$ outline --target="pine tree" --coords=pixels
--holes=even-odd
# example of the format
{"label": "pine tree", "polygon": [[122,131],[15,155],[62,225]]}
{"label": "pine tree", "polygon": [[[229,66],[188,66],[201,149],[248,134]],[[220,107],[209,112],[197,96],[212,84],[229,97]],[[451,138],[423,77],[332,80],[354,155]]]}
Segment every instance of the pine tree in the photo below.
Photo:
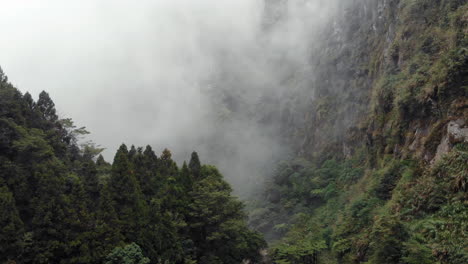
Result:
{"label": "pine tree", "polygon": [[197,153],[196,152],[192,152],[190,161],[189,162],[189,168],[196,179],[200,178],[200,176],[201,164]]}
{"label": "pine tree", "polygon": [[92,236],[91,231],[92,217],[88,207],[89,201],[89,197],[85,190],[85,189],[81,180],[78,176],[72,174],[67,176],[66,197],[69,205],[65,210],[65,219],[63,220],[66,225],[65,228],[64,235],[66,239],[67,248],[66,257],[68,263],[91,263],[93,260],[93,252],[95,249],[90,247]]}
{"label": "pine tree", "polygon": [[141,192],[140,187],[134,173],[134,169],[128,158],[128,153],[127,148],[123,143],[116,154],[112,168],[112,173],[108,183],[109,187],[109,191],[119,220],[119,228],[127,240],[128,241],[138,241],[138,237],[143,220],[144,222],[145,204]]}
{"label": "pine tree", "polygon": [[187,193],[191,191],[192,189],[193,182],[194,180],[186,163],[187,162],[184,162],[181,170],[179,180],[184,189],[185,192]]}
{"label": "pine tree", "polygon": [[101,254],[97,255],[101,258],[107,254],[111,250],[115,247],[123,244],[124,238],[121,231],[117,214],[114,203],[112,199],[112,194],[109,189],[108,185],[104,185],[101,191],[100,198],[99,207],[96,220],[95,229],[92,235],[93,235],[92,243],[94,244],[89,245],[97,250],[95,251]]}
{"label": "pine tree", "polygon": [[135,152],[136,151],[131,160],[135,169],[135,175],[142,192],[146,201],[148,200],[146,199],[150,196],[151,180],[151,173],[146,161],[145,162],[145,157],[143,153],[142,148],[135,149]]}
{"label": "pine tree", "polygon": [[64,224],[64,220],[66,216],[66,208],[72,205],[68,205],[64,195],[64,186],[63,167],[56,158],[51,160],[42,162],[33,168],[34,173],[34,177],[36,181],[37,187],[34,198],[31,203],[34,213],[31,224],[31,229],[33,233],[35,262],[38,263],[53,263],[65,258],[65,253],[68,249],[64,239],[63,233],[65,229]]}
{"label": "pine tree", "polygon": [[23,223],[20,218],[17,210],[15,205],[15,201],[12,194],[6,186],[1,186],[0,189],[0,256],[0,262],[3,263],[9,260],[16,260],[20,254],[21,250],[21,246],[20,244],[24,229],[23,227]]}
{"label": "pine tree", "polygon": [[54,102],[52,100],[47,92],[43,91],[39,94],[39,98],[36,104],[36,109],[40,111],[41,112],[44,119],[48,121],[54,122],[58,120],[58,116],[57,116]]}
{"label": "pine tree", "polygon": [[31,112],[34,108],[35,107],[35,103],[30,93],[28,92],[26,92],[23,97],[23,98],[25,102],[28,107],[28,108]]}
{"label": "pine tree", "polygon": [[160,164],[161,166],[159,168],[161,174],[166,176],[166,179],[169,175],[173,176],[175,175],[176,165],[172,159],[172,154],[169,149],[164,149],[161,156],[160,160]]}
{"label": "pine tree", "polygon": [[4,83],[8,82],[8,78],[7,77],[4,73],[1,67],[0,68],[0,83]]}
{"label": "pine tree", "polygon": [[133,160],[137,155],[138,152],[135,146],[133,145],[132,145],[129,152],[128,153],[128,157],[129,161],[133,161]]}
{"label": "pine tree", "polygon": [[107,256],[105,264],[146,264],[150,263],[150,259],[144,256],[140,247],[136,243],[132,243],[123,247],[117,247]]}
{"label": "pine tree", "polygon": [[96,165],[98,166],[109,165],[105,160],[103,156],[100,154],[97,159],[96,161]]}
{"label": "pine tree", "polygon": [[159,161],[156,155],[150,146],[147,146],[144,151],[141,161],[141,164],[137,164],[137,166],[141,166],[144,171],[139,175],[140,186],[142,187],[142,191],[145,197],[148,202],[157,194],[164,184],[163,179],[160,175],[158,165],[159,165]]}
{"label": "pine tree", "polygon": [[80,163],[79,168],[79,173],[84,189],[86,193],[86,200],[88,209],[92,211],[96,211],[98,205],[100,188],[96,165],[92,160],[85,160]]}
{"label": "pine tree", "polygon": [[216,259],[222,263],[226,263],[230,264],[239,263],[244,259],[253,259],[258,258],[257,250],[266,244],[259,235],[249,230],[245,223],[245,215],[243,212],[243,204],[230,195],[232,190],[228,183],[224,181],[222,176],[216,168],[211,166],[201,166],[200,175],[201,180],[195,181],[191,195],[192,201],[189,214],[189,225],[191,229],[191,235],[197,248],[196,252],[197,258],[201,263],[210,263]]}

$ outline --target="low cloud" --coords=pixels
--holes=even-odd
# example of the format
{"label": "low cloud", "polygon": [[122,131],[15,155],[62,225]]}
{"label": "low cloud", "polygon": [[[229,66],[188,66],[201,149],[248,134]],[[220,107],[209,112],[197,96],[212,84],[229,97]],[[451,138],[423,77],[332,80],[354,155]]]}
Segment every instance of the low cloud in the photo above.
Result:
{"label": "low cloud", "polygon": [[90,139],[106,148],[105,155],[109,161],[120,143],[140,145],[150,144],[156,149],[161,150],[166,147],[172,150],[178,162],[187,158],[192,150],[199,150],[202,162],[217,164],[239,194],[250,193],[255,185],[262,184],[263,176],[273,161],[290,151],[282,144],[279,122],[281,110],[291,89],[310,88],[304,96],[313,97],[313,89],[309,87],[313,73],[309,71],[311,45],[320,38],[320,29],[332,17],[335,7],[334,1],[309,0],[297,1],[269,0],[191,0],[125,1],[105,0],[63,1],[55,0],[33,1],[12,1],[0,0],[0,63],[12,83],[24,92],[29,91],[36,97],[41,90],[49,91],[63,117],[72,117],[79,126],[85,126],[92,132]]}

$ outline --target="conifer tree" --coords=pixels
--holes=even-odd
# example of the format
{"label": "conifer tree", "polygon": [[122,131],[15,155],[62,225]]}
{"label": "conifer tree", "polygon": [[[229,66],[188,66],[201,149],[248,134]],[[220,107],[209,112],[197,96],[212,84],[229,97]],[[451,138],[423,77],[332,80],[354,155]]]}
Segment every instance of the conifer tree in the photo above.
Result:
{"label": "conifer tree", "polygon": [[147,145],[143,153],[145,157],[145,165],[148,167],[152,167],[149,169],[153,170],[157,168],[158,159],[155,153],[151,147],[152,146]]}
{"label": "conifer tree", "polygon": [[192,173],[196,179],[200,178],[201,163],[200,162],[197,152],[192,152],[190,161],[189,163],[189,167]]}
{"label": "conifer tree", "polygon": [[32,111],[34,109],[35,103],[30,93],[28,92],[26,92],[23,97],[23,98],[25,102],[28,107],[28,109]]}
{"label": "conifer tree", "polygon": [[183,187],[185,192],[187,192],[191,191],[193,183],[194,180],[186,163],[185,161],[180,172],[179,182],[180,181]]}
{"label": "conifer tree", "polygon": [[44,119],[48,121],[54,122],[58,120],[58,116],[57,116],[54,102],[52,100],[47,92],[43,91],[39,94],[39,98],[36,104],[36,109],[40,111],[41,112]]}
{"label": "conifer tree", "polygon": [[36,191],[33,199],[31,203],[34,212],[31,224],[31,230],[33,230],[34,250],[35,257],[34,262],[39,263],[53,263],[65,258],[67,247],[63,234],[66,214],[65,210],[69,205],[66,200],[64,194],[64,187],[63,166],[59,163],[57,159],[50,159],[39,164],[33,167],[35,182],[36,180]]}
{"label": "conifer tree", "polygon": [[99,166],[108,165],[108,163],[107,163],[102,155],[103,154],[100,154],[97,159],[96,161],[96,165]]}
{"label": "conifer tree", "polygon": [[140,186],[142,187],[142,191],[144,195],[146,200],[149,201],[153,198],[162,187],[164,185],[162,177],[160,175],[158,165],[159,161],[156,155],[150,146],[147,146],[144,151],[142,157],[140,161],[141,164],[137,164],[137,166],[141,166],[144,171],[139,175]]}
{"label": "conifer tree", "polygon": [[120,228],[119,221],[112,198],[112,194],[109,189],[109,185],[104,185],[101,191],[100,196],[99,208],[97,214],[96,223],[96,227],[93,234],[94,237],[93,242],[97,252],[99,252],[101,257],[102,257],[115,247],[123,244],[124,237],[123,236]]}
{"label": "conifer tree", "polygon": [[134,167],[134,172],[142,193],[144,196],[144,198],[147,198],[148,193],[147,193],[149,188],[151,178],[149,168],[147,168],[147,165],[145,161],[145,157],[143,153],[142,148],[137,148],[136,150],[135,148],[135,153],[130,161],[131,161]]}
{"label": "conifer tree", "polygon": [[135,146],[133,145],[132,145],[128,153],[128,157],[129,161],[133,161],[133,160],[136,156],[138,151],[137,150]]}
{"label": "conifer tree", "polygon": [[1,67],[0,68],[0,83],[4,83],[8,81],[8,79],[6,75],[4,73]]}
{"label": "conifer tree", "polygon": [[172,159],[172,154],[169,149],[164,149],[161,156],[160,160],[161,166],[159,167],[160,171],[161,174],[166,175],[170,175],[174,176],[175,170],[174,172],[174,168],[178,167],[176,165]]}
{"label": "conifer tree", "polygon": [[139,228],[141,227],[145,211],[145,207],[140,188],[135,176],[133,167],[128,158],[128,153],[127,148],[123,143],[116,154],[112,168],[112,173],[109,182],[109,190],[119,221],[119,228],[124,236],[129,241],[138,241]]}
{"label": "conifer tree", "polygon": [[195,182],[191,194],[192,201],[189,214],[190,220],[191,235],[197,248],[196,251],[197,259],[202,263],[210,263],[216,259],[221,263],[240,263],[244,259],[255,259],[258,254],[253,248],[258,249],[265,245],[263,239],[257,234],[249,230],[244,221],[243,204],[230,195],[232,190],[228,183],[223,180],[222,176],[216,168],[211,166],[201,166],[200,175],[201,180]]}
{"label": "conifer tree", "polygon": [[78,176],[72,174],[67,177],[66,196],[69,206],[66,207],[65,212],[65,219],[63,220],[66,224],[65,229],[63,234],[66,238],[67,250],[66,254],[68,263],[90,263],[94,260],[93,257],[95,248],[91,248],[90,246],[92,238],[91,229],[91,222],[92,220],[88,205],[90,204],[89,199],[82,182]]}
{"label": "conifer tree", "polygon": [[87,208],[92,211],[96,211],[98,206],[100,188],[96,165],[92,160],[85,160],[80,163],[79,173],[80,181],[83,186],[84,190],[86,194],[86,198]]}
{"label": "conifer tree", "polygon": [[20,254],[21,250],[20,242],[23,235],[24,228],[15,205],[15,201],[12,194],[6,186],[0,186],[0,255],[0,262],[3,263],[9,260],[16,260]]}

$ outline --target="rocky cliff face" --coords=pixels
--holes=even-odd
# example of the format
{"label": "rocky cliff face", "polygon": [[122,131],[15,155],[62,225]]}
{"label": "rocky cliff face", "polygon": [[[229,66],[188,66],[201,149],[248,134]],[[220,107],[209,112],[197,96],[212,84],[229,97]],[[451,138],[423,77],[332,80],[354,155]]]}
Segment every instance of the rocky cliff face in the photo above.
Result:
{"label": "rocky cliff face", "polygon": [[356,0],[352,1],[337,1],[329,20],[318,28],[313,28],[315,41],[310,42],[306,67],[302,67],[300,73],[291,72],[290,77],[281,83],[282,91],[276,104],[279,113],[280,133],[284,142],[294,150],[294,158],[279,165],[267,186],[267,190],[252,209],[251,225],[266,233],[270,241],[278,240],[271,251],[274,261],[289,263],[370,263],[465,263],[468,259],[466,252],[466,233],[459,231],[466,228],[466,195],[468,179],[467,131],[468,126],[468,5],[464,0]]}
{"label": "rocky cliff face", "polygon": [[[444,136],[449,120],[466,119],[467,95],[466,85],[467,63],[467,11],[463,1],[423,1],[383,0],[379,1],[357,0],[343,4],[334,17],[321,32],[322,37],[311,50],[309,73],[311,77],[307,87],[297,91],[295,100],[299,102],[283,110],[283,125],[299,154],[309,158],[323,157],[324,152],[339,153],[349,157],[353,148],[363,143],[375,148],[376,154],[391,154],[402,156],[415,154],[429,162],[434,158],[436,148]],[[314,97],[303,99],[308,90]],[[427,137],[433,133],[440,133],[438,137]],[[299,121],[296,113],[303,113]]]}
{"label": "rocky cliff face", "polygon": [[[351,158],[360,148],[367,148],[374,164],[385,155],[403,158],[413,157],[429,164],[434,160],[439,146],[447,134],[447,123],[461,119],[466,121],[467,27],[466,3],[460,0],[334,0],[330,1],[310,0],[295,1],[281,0],[265,0],[265,13],[258,38],[234,50],[221,50],[217,67],[219,72],[210,83],[214,103],[212,120],[221,120],[212,127],[204,142],[213,142],[203,152],[216,154],[208,159],[222,168],[237,190],[249,189],[244,186],[263,186],[263,181],[256,176],[276,158],[287,156],[300,157],[318,164],[330,158]],[[441,149],[451,149],[452,145],[444,144]],[[242,164],[241,168],[232,168],[232,164]]]}

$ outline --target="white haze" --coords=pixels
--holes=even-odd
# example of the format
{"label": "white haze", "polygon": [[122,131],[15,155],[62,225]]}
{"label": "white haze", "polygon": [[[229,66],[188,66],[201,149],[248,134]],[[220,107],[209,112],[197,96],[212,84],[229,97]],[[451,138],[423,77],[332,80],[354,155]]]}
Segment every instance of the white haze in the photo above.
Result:
{"label": "white haze", "polygon": [[[261,125],[251,115],[262,97],[270,95],[280,98],[290,89],[307,86],[312,73],[307,70],[311,57],[310,46],[318,37],[322,24],[327,22],[333,10],[331,1],[314,0],[290,1],[285,5],[288,11],[282,15],[265,18],[265,3],[261,0],[140,0],[136,1],[96,0],[65,1],[61,0],[21,1],[0,0],[0,65],[12,83],[24,92],[29,91],[35,98],[42,89],[50,93],[62,117],[72,117],[77,125],[87,127],[92,133],[89,138],[106,148],[105,155],[109,161],[119,144],[143,146],[149,143],[158,152],[166,147],[172,150],[177,160],[187,159],[191,150],[198,150],[202,161],[217,164],[239,193],[246,193],[257,183],[261,182],[260,171],[276,157],[288,151],[280,142],[275,124]],[[227,92],[243,103],[237,114],[223,106],[223,97]],[[296,87],[283,87],[284,80],[292,77],[296,78]],[[309,89],[305,97],[313,97],[313,89]],[[269,0],[280,6],[283,0]]]}

